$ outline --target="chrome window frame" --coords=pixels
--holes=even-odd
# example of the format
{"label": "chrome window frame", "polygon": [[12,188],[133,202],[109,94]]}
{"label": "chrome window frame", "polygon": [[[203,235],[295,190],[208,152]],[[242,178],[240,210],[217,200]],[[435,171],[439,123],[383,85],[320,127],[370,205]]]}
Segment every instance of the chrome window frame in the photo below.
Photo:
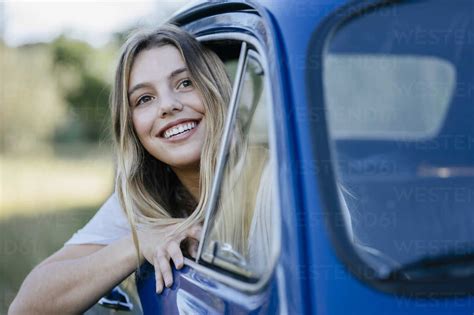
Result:
{"label": "chrome window frame", "polygon": [[243,82],[244,74],[246,70],[248,62],[248,58],[247,54],[249,50],[247,43],[242,41],[237,68],[237,71],[235,75],[230,102],[228,109],[221,143],[220,143],[217,162],[215,176],[212,184],[210,200],[206,206],[205,215],[205,219],[202,231],[201,239],[195,261],[197,262],[201,259],[203,254],[204,240],[208,237],[209,229],[209,221],[216,210],[215,208],[223,178],[223,173],[226,161],[224,160],[230,145],[231,141],[230,137],[234,126],[237,112],[238,102],[240,98]]}
{"label": "chrome window frame", "polygon": [[[253,293],[260,291],[268,284],[276,270],[281,248],[281,208],[280,201],[278,197],[280,195],[278,181],[273,182],[275,207],[272,209],[275,223],[272,229],[272,240],[273,238],[269,267],[257,281],[253,283],[238,279],[205,266],[199,263],[201,257],[204,238],[207,233],[207,227],[211,209],[206,206],[206,220],[201,237],[200,248],[196,260],[184,258],[184,264],[203,274],[208,276],[224,284],[244,292]],[[274,160],[272,171],[274,174],[278,174],[278,156],[276,151],[275,114],[272,104],[275,104],[274,95],[276,94],[271,92],[272,87],[269,76],[269,65],[266,53],[262,45],[256,37],[242,33],[226,32],[222,33],[197,36],[197,39],[202,42],[208,42],[224,40],[231,40],[240,41],[248,46],[252,46],[256,52],[247,47],[247,53],[258,61],[263,69],[266,98],[268,101],[268,127],[269,147],[270,157]],[[215,196],[220,191],[215,191],[213,182],[213,189],[211,195],[211,201]],[[241,77],[237,79],[237,74],[234,82],[239,82],[242,76],[240,72]],[[233,102],[237,102],[240,98],[232,98]],[[214,180],[222,175],[216,174]],[[231,103],[229,108],[237,105]],[[227,140],[223,139],[220,146]],[[239,90],[243,86],[239,83]]]}

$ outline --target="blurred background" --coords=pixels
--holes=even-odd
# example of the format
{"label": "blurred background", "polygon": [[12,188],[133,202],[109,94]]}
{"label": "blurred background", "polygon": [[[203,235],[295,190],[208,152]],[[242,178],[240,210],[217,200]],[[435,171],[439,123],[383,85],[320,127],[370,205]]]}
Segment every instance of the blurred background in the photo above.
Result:
{"label": "blurred background", "polygon": [[109,129],[108,101],[118,49],[130,31],[138,27],[160,24],[180,8],[187,4],[186,0],[176,1],[14,1],[0,1],[0,295],[0,314],[5,314],[27,273],[38,263],[61,247],[73,233],[87,222],[113,191],[114,164]]}

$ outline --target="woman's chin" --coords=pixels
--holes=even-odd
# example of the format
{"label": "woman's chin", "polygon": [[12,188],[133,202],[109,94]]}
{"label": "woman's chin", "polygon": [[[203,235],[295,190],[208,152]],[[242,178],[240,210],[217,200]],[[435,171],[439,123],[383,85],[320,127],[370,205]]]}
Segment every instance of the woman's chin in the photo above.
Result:
{"label": "woman's chin", "polygon": [[191,171],[195,170],[197,171],[199,170],[200,162],[200,152],[194,154],[192,153],[186,156],[180,156],[173,158],[168,159],[168,163],[164,162],[167,164],[173,169],[180,170],[186,170]]}

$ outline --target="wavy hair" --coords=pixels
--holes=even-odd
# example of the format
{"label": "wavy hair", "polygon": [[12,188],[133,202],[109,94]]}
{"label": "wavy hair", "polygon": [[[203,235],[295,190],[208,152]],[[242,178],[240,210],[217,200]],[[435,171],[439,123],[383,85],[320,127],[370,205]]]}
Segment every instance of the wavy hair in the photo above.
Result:
{"label": "wavy hair", "polygon": [[[177,228],[177,233],[204,219],[204,206],[210,197],[212,180],[215,170],[218,149],[222,133],[231,91],[231,86],[223,63],[215,53],[196,40],[193,36],[173,25],[166,24],[155,29],[138,31],[131,35],[122,48],[115,74],[115,80],[111,100],[112,126],[117,166],[115,187],[121,206],[125,211],[131,225],[133,239],[138,255],[140,251],[136,228],[140,225],[158,227],[177,223],[180,218],[187,217]],[[187,67],[193,83],[200,93],[206,113],[206,135],[200,158],[200,197],[198,201],[194,200],[167,165],[151,156],[140,142],[133,127],[131,107],[128,98],[128,88],[131,69],[135,58],[141,51],[166,45],[171,45],[178,49]]]}

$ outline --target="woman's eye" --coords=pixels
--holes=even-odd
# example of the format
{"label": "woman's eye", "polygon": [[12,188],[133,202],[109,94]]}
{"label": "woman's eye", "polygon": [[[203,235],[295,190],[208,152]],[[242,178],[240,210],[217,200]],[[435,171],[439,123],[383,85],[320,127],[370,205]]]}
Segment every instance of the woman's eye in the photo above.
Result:
{"label": "woman's eye", "polygon": [[178,88],[185,88],[189,87],[193,85],[191,80],[190,79],[186,79],[184,80],[183,80],[179,83]]}
{"label": "woman's eye", "polygon": [[146,95],[141,97],[137,100],[136,104],[137,106],[148,102],[152,100],[153,98],[152,96]]}

